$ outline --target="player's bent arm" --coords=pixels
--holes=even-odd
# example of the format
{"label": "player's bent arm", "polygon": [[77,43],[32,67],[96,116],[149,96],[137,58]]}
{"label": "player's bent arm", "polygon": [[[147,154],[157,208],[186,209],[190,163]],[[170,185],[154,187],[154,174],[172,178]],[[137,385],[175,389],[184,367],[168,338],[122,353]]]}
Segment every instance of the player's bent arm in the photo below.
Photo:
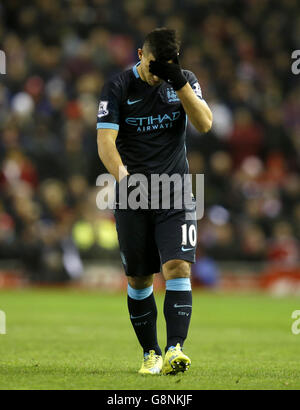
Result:
{"label": "player's bent arm", "polygon": [[98,154],[104,165],[110,174],[114,176],[118,182],[124,177],[128,174],[127,170],[124,165],[117,149],[116,144],[116,139],[118,134],[118,130],[108,129],[98,129],[97,134]]}
{"label": "player's bent arm", "polygon": [[184,109],[191,122],[199,132],[207,132],[211,129],[213,117],[212,113],[206,102],[199,99],[192,88],[188,82],[180,90],[176,91],[178,96],[180,99]]}

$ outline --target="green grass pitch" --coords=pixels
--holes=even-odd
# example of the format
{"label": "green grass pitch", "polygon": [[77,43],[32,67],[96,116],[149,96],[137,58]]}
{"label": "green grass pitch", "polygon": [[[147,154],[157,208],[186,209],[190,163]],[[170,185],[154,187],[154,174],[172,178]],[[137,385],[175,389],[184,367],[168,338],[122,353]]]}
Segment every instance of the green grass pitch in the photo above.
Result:
{"label": "green grass pitch", "polygon": [[[125,294],[112,294],[93,291],[63,290],[19,290],[17,291],[0,291],[0,310],[6,311],[7,335],[0,335],[0,389],[93,389],[108,390],[121,389],[138,390],[147,389],[151,390],[249,389],[300,389],[300,363],[299,359],[300,335],[293,335],[291,331],[292,322],[291,313],[300,308],[299,298],[277,298],[260,294],[245,295],[199,292],[194,292],[194,307],[189,337],[185,345],[185,351],[192,359],[192,367],[187,373],[174,376],[142,376],[136,373],[141,363],[142,356],[128,317]],[[159,317],[158,328],[160,345],[165,346],[165,326],[162,312],[163,294],[157,294]]]}

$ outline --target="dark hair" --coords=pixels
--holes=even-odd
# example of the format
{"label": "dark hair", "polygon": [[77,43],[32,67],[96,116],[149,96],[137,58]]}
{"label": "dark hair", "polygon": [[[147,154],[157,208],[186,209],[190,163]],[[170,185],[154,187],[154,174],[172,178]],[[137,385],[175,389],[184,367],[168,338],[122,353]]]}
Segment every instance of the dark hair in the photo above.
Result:
{"label": "dark hair", "polygon": [[180,43],[175,30],[164,28],[157,28],[150,32],[146,37],[144,42],[144,46],[152,53],[156,60],[160,60],[165,61],[171,60],[177,57],[179,51]]}

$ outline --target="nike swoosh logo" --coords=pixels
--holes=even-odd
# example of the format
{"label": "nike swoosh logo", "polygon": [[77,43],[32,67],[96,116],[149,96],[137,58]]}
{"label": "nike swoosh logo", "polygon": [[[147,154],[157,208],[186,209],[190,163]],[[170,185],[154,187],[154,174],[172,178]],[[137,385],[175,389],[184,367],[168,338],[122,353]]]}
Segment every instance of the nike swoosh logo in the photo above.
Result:
{"label": "nike swoosh logo", "polygon": [[136,103],[140,101],[142,101],[142,99],[137,99],[139,100],[130,101],[128,98],[127,103],[129,105],[131,105]]}
{"label": "nike swoosh logo", "polygon": [[174,304],[174,308],[178,308],[189,307],[193,307],[190,305],[182,305]]}
{"label": "nike swoosh logo", "polygon": [[180,249],[184,252],[195,249],[193,248],[186,248],[183,247]]}
{"label": "nike swoosh logo", "polygon": [[138,316],[132,316],[134,315],[129,316],[132,318],[130,319],[136,319],[144,317],[150,314],[152,312],[148,312],[148,313]]}

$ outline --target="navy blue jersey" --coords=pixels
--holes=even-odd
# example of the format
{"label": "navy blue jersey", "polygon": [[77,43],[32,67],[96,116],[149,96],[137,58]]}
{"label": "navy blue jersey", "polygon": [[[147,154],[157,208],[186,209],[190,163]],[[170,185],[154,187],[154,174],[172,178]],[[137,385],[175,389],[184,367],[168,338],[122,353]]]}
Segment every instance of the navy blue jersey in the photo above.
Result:
{"label": "navy blue jersey", "polygon": [[[136,66],[119,74],[106,83],[102,90],[98,112],[97,129],[105,128],[118,130],[116,145],[124,165],[127,167],[129,174],[141,173],[148,177],[152,174],[178,174],[183,175],[188,173],[188,164],[186,156],[185,138],[186,132],[187,117],[182,105],[176,93],[170,85],[164,82],[157,86],[151,86],[141,80],[137,70],[138,62]],[[183,70],[183,73],[199,98],[202,99],[201,89],[196,77],[191,71]]]}

